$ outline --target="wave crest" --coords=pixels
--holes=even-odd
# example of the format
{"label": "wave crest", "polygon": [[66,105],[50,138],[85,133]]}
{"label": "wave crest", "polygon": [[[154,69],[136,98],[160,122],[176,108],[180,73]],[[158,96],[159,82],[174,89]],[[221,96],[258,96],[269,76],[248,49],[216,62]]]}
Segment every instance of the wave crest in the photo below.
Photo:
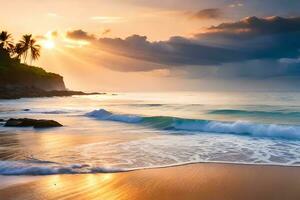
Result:
{"label": "wave crest", "polygon": [[142,121],[143,118],[135,115],[130,115],[114,114],[110,112],[103,109],[98,109],[100,110],[97,110],[87,113],[87,116],[96,118],[102,120],[116,121],[121,122],[133,123],[137,123],[141,121]]}
{"label": "wave crest", "polygon": [[290,139],[300,139],[300,126],[296,125],[265,124],[253,123],[254,122],[241,121],[227,122],[210,120],[196,119],[188,119],[175,117],[161,116],[156,116],[148,117],[135,115],[117,114],[102,109],[87,113],[87,116],[95,118],[99,120],[104,120],[121,122],[126,123],[133,123],[141,125],[147,125],[147,127],[152,127],[157,129],[166,130],[182,131],[199,132],[219,133],[226,134],[234,134],[247,135],[259,137],[276,137]]}

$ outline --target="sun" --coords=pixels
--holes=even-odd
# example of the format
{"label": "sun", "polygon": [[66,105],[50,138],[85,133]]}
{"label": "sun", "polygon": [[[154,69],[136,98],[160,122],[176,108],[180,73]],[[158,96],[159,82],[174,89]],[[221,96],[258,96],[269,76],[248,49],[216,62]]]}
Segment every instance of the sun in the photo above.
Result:
{"label": "sun", "polygon": [[51,40],[45,40],[42,45],[44,47],[47,49],[53,49],[55,47],[55,43]]}

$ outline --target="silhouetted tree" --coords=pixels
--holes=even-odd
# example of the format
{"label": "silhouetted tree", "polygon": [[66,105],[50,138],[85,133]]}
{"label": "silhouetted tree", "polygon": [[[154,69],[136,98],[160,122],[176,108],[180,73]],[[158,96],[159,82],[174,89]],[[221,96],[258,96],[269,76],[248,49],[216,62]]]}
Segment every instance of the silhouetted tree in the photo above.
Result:
{"label": "silhouetted tree", "polygon": [[11,34],[7,33],[9,32],[3,31],[0,34],[0,47],[1,49],[5,49],[7,52],[11,53],[13,51],[14,47],[14,46]]}
{"label": "silhouetted tree", "polygon": [[36,40],[32,38],[32,35],[27,34],[26,36],[25,34],[16,46],[15,51],[16,55],[17,53],[17,58],[21,58],[23,57],[25,64],[28,56],[29,53],[31,57],[31,63],[33,60],[37,60],[40,56],[40,45],[38,45]]}
{"label": "silhouetted tree", "polygon": [[17,43],[14,49],[14,53],[16,56],[16,58],[21,59],[22,53],[23,55],[22,50],[23,52],[22,44],[21,43]]}

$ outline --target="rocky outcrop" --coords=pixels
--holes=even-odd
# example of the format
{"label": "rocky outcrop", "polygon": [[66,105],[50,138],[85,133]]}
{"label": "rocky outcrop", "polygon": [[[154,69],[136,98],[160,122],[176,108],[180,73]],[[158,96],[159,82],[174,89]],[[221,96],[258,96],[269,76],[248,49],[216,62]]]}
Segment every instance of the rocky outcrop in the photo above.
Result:
{"label": "rocky outcrop", "polygon": [[6,122],[4,126],[9,127],[27,127],[42,128],[46,128],[59,127],[64,126],[62,125],[56,121],[52,120],[39,120],[26,118],[20,119],[15,119],[11,118]]}
{"label": "rocky outcrop", "polygon": [[15,99],[24,98],[43,97],[60,97],[78,95],[85,95],[102,94],[106,94],[104,93],[86,93],[79,91],[71,91],[67,90],[63,91],[59,90],[60,91],[54,90],[50,91],[46,91],[38,88],[30,87],[15,86],[1,87],[0,85],[0,99]]}
{"label": "rocky outcrop", "polygon": [[8,52],[0,48],[0,99],[16,99],[26,97],[44,97],[63,96],[82,95],[99,94],[97,93],[86,93],[78,91],[71,91],[66,89],[63,77],[57,74],[53,73],[46,72],[44,69],[20,63],[20,60],[9,56]]}
{"label": "rocky outcrop", "polygon": [[54,90],[66,90],[65,83],[64,85],[63,77],[57,74],[46,72],[44,69],[20,63],[20,60],[15,58],[10,58],[9,54],[4,50],[0,48],[0,85],[3,89],[3,87],[26,87],[28,88],[32,87],[47,91]]}
{"label": "rocky outcrop", "polygon": [[55,90],[66,90],[65,83],[64,85],[63,77],[59,75],[51,73],[47,73],[47,72],[40,68],[20,64],[16,66],[1,66],[1,63],[0,66],[0,84],[2,88],[5,87],[23,87],[32,88],[30,87],[41,89],[46,91]]}

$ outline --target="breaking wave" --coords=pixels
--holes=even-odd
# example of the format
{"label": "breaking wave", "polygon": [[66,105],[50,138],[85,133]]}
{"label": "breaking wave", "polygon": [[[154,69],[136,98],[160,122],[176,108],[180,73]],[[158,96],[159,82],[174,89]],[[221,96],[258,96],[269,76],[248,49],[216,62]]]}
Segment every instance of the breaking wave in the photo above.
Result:
{"label": "breaking wave", "polygon": [[114,121],[118,122],[135,124],[144,125],[158,129],[163,130],[185,131],[196,132],[223,133],[221,134],[233,134],[246,135],[258,137],[270,137],[290,139],[300,139],[300,126],[296,125],[267,124],[261,124],[252,122],[242,121],[236,121],[230,122],[209,120],[197,119],[190,119],[174,117],[164,116],[145,116],[135,115],[121,114],[113,113],[103,109],[95,110],[86,114],[88,116],[100,120]]}

